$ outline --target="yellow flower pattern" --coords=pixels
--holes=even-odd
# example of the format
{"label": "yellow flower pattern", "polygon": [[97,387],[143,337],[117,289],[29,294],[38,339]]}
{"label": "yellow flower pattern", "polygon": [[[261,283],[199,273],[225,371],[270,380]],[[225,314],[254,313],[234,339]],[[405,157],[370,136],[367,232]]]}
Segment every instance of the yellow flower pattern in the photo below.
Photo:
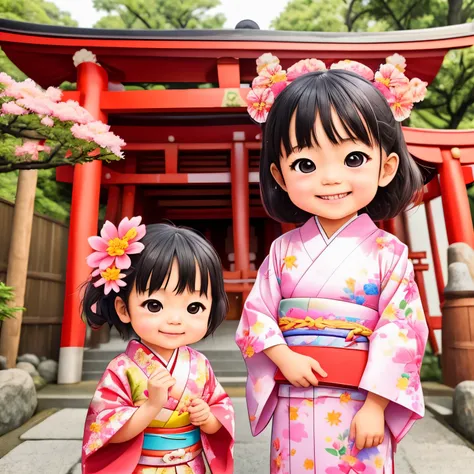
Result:
{"label": "yellow flower pattern", "polygon": [[304,469],[309,470],[313,470],[314,466],[314,461],[310,459],[306,459],[304,463]]}
{"label": "yellow flower pattern", "polygon": [[298,265],[296,264],[297,258],[296,256],[288,256],[283,258],[284,266],[285,267],[290,270],[294,267],[297,268]]}
{"label": "yellow flower pattern", "polygon": [[341,418],[340,420],[341,414],[340,412],[336,412],[333,410],[332,412],[328,412],[327,415],[326,420],[330,425],[331,426],[335,425],[338,426],[341,422]]}
{"label": "yellow flower pattern", "polygon": [[292,421],[296,421],[298,418],[298,407],[289,406],[290,414],[290,420]]}

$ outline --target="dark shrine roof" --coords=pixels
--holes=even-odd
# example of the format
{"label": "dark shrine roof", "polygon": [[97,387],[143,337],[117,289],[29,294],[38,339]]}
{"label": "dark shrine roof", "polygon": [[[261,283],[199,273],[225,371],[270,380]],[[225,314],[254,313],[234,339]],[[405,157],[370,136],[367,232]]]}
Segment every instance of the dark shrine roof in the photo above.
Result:
{"label": "dark shrine roof", "polygon": [[255,76],[255,59],[264,53],[271,52],[280,58],[282,66],[286,68],[301,59],[313,57],[323,60],[328,64],[345,59],[350,59],[362,62],[373,69],[377,69],[387,56],[398,52],[407,58],[407,75],[431,82],[436,75],[448,50],[474,45],[474,24],[467,24],[431,29],[373,33],[345,33],[266,31],[251,29],[221,30],[111,30],[40,25],[0,19],[0,45],[12,61],[27,75],[44,87],[60,85],[62,81],[76,81],[76,71],[72,59],[74,53],[83,48],[95,53],[98,61],[106,70],[111,81],[125,83],[218,83],[217,61],[223,58],[239,58],[241,83],[250,82]]}
{"label": "dark shrine roof", "polygon": [[434,41],[474,36],[474,23],[469,23],[451,26],[416,30],[409,30],[385,32],[314,32],[259,30],[244,29],[230,30],[137,30],[84,28],[57,26],[37,24],[0,19],[0,32],[15,33],[38,36],[77,39],[115,40],[120,41],[133,39],[138,40],[213,41],[279,42],[304,43],[396,43],[430,41]]}

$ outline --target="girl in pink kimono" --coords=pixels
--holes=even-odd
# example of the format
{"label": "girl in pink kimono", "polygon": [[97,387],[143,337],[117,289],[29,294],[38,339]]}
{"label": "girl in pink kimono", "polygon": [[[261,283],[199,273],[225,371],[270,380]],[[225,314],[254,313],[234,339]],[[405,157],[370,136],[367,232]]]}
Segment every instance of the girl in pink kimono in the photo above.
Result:
{"label": "girl in pink kimono", "polygon": [[105,324],[116,327],[123,337],[133,334],[139,337],[129,343],[126,351],[110,362],[98,385],[90,405],[85,424],[82,455],[83,474],[205,474],[204,454],[213,474],[233,474],[234,413],[230,399],[217,380],[207,359],[200,353],[187,346],[213,333],[225,317],[228,305],[219,257],[207,241],[191,230],[164,224],[140,225],[141,217],[124,218],[117,228],[107,221],[99,236],[88,239],[95,252],[88,257],[88,264],[96,269],[86,287],[83,308],[89,324],[95,328]]}
{"label": "girl in pink kimono", "polygon": [[359,474],[393,474],[395,448],[417,419],[424,415],[424,405],[419,373],[427,337],[427,327],[406,245],[390,234],[377,228],[373,221],[392,218],[407,208],[430,176],[428,170],[418,165],[408,152],[400,124],[409,114],[414,102],[422,100],[427,84],[404,76],[405,60],[399,55],[391,56],[376,74],[364,65],[350,61],[334,64],[328,71],[322,62],[315,59],[302,60],[284,72],[275,56],[267,54],[257,60],[259,74],[248,97],[250,115],[259,123],[265,122],[260,170],[260,183],[263,202],[269,215],[278,221],[303,225],[277,238],[261,266],[254,286],[246,301],[236,337],[248,369],[247,402],[252,433],[257,436],[273,418],[270,473]]}

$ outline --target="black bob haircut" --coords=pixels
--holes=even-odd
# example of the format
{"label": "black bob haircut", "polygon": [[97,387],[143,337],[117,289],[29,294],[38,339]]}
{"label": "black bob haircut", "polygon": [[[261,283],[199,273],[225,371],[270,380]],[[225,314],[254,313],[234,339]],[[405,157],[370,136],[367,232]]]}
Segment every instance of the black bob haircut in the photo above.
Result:
{"label": "black bob haircut", "polygon": [[[436,170],[415,162],[407,148],[400,123],[396,121],[387,100],[373,84],[357,74],[343,70],[329,70],[308,73],[298,78],[285,88],[277,97],[269,113],[268,118],[263,127],[263,147],[260,165],[260,186],[264,207],[270,216],[279,222],[300,223],[307,221],[312,215],[294,205],[287,194],[275,181],[270,171],[270,166],[273,162],[281,172],[280,160],[283,148],[288,156],[293,146],[303,148],[318,145],[314,127],[318,114],[328,139],[336,145],[345,137],[339,136],[331,112],[336,111],[345,131],[351,139],[360,141],[369,146],[377,145],[388,154],[395,152],[400,158],[399,166],[395,177],[388,186],[379,188],[372,202],[358,213],[366,212],[374,220],[382,220],[394,217],[407,208],[417,196],[424,184],[434,176]],[[296,143],[290,143],[290,123],[295,112]]]}
{"label": "black bob haircut", "polygon": [[[224,320],[229,307],[228,300],[224,287],[221,261],[215,250],[208,241],[195,230],[168,224],[154,224],[146,226],[146,234],[141,241],[145,247],[141,254],[130,255],[131,261],[131,268],[121,271],[127,275],[123,280],[128,284],[120,289],[119,294],[112,291],[107,295],[104,294],[104,286],[94,287],[93,283],[101,277],[96,277],[85,283],[86,288],[82,304],[83,312],[87,321],[92,328],[96,329],[106,323],[116,328],[124,339],[131,337],[134,333],[130,323],[126,324],[120,320],[115,309],[115,298],[120,297],[128,305],[129,296],[135,284],[138,293],[152,293],[168,285],[170,270],[176,258],[179,270],[178,286],[173,290],[177,294],[183,293],[186,288],[192,292],[196,291],[195,285],[196,279],[196,263],[201,277],[200,294],[207,294],[209,282],[211,289],[212,303],[207,331],[204,337],[211,335]],[[95,311],[91,310],[96,304]]]}

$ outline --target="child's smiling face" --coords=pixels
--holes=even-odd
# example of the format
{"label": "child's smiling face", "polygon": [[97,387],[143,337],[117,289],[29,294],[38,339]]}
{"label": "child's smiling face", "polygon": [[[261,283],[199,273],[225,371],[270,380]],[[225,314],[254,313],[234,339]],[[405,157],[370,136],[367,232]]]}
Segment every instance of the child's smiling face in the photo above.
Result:
{"label": "child's smiling face", "polygon": [[131,291],[128,301],[128,309],[120,298],[116,298],[116,310],[122,322],[132,324],[133,329],[143,342],[152,349],[160,349],[172,350],[176,348],[194,343],[204,338],[207,331],[212,304],[211,293],[211,285],[208,283],[208,295],[200,295],[201,282],[199,268],[196,266],[196,273],[195,292],[191,292],[187,286],[181,294],[177,294],[174,290],[178,287],[179,277],[178,262],[174,259],[166,286],[150,294],[146,293],[141,294],[136,292],[136,287]]}
{"label": "child's smiling face", "polygon": [[395,152],[388,156],[374,141],[373,146],[369,146],[359,141],[352,141],[341,122],[333,110],[333,121],[337,133],[342,139],[339,144],[332,143],[326,135],[318,115],[315,125],[315,131],[319,144],[309,148],[298,149],[295,130],[296,114],[293,115],[290,126],[290,144],[295,145],[291,154],[287,155],[284,151],[280,160],[281,174],[275,164],[271,164],[271,172],[276,181],[288,194],[291,201],[299,208],[318,217],[333,220],[337,220],[351,217],[372,202],[379,187],[387,186],[395,175],[398,168],[399,159]]}

